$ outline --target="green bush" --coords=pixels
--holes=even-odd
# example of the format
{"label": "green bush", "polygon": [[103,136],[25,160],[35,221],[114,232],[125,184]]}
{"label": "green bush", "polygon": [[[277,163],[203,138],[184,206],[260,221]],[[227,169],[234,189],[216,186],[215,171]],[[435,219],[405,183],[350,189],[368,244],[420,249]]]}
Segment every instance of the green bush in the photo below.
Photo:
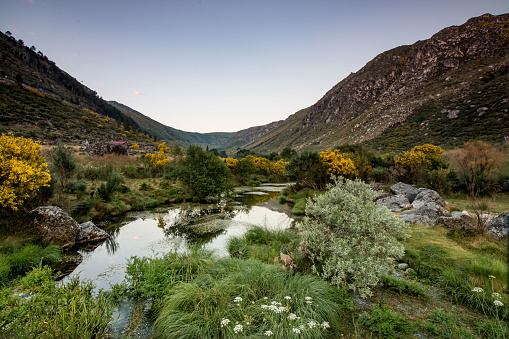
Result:
{"label": "green bush", "polygon": [[210,197],[216,197],[230,191],[233,187],[233,178],[231,172],[224,162],[217,157],[198,146],[192,145],[188,147],[186,157],[181,161],[178,176],[184,185],[188,188],[193,199],[199,201],[203,201]]}
{"label": "green bush", "polygon": [[103,182],[101,185],[97,190],[98,197],[106,201],[106,202],[110,200],[112,195],[120,184],[122,182],[123,178],[120,172],[114,171],[108,176],[106,184],[106,186]]}
{"label": "green bush", "polygon": [[408,226],[397,218],[388,209],[380,209],[373,201],[378,193],[371,190],[367,184],[359,180],[353,180],[335,179],[335,183],[328,186],[328,190],[323,194],[308,200],[306,208],[306,217],[298,226],[305,240],[305,250],[314,264],[312,270],[337,286],[346,286],[350,289],[358,291],[362,296],[371,295],[371,286],[375,285],[384,269],[389,263],[387,257],[398,258],[403,256],[403,247],[397,239],[405,236],[404,232]]}
{"label": "green bush", "polygon": [[395,291],[400,294],[405,293],[416,297],[424,300],[430,298],[425,288],[420,284],[416,282],[409,281],[398,279],[388,276],[382,276],[381,279],[386,288]]}

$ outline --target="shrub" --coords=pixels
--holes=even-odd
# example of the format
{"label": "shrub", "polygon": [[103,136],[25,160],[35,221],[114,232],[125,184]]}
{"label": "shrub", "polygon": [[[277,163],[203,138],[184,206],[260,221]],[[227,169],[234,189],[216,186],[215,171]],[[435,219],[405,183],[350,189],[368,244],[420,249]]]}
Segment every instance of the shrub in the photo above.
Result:
{"label": "shrub", "polygon": [[60,182],[61,188],[63,190],[67,188],[69,180],[71,176],[77,167],[77,164],[74,158],[72,153],[72,149],[66,147],[62,144],[58,142],[58,146],[53,148],[51,153],[52,165],[55,171]]}
{"label": "shrub", "polygon": [[328,186],[327,192],[307,202],[305,219],[298,226],[305,240],[305,249],[313,263],[313,270],[324,278],[330,280],[331,284],[344,286],[357,291],[363,296],[372,295],[370,287],[377,283],[378,279],[387,263],[387,257],[400,258],[403,254],[403,246],[397,241],[397,237],[403,237],[407,225],[396,217],[388,209],[380,209],[373,201],[378,193],[371,190],[368,185],[359,180],[353,180],[335,179],[335,183]]}
{"label": "shrub", "polygon": [[12,134],[6,135],[2,134],[0,138],[0,208],[5,208],[16,211],[33,192],[41,187],[48,186],[51,179],[45,159],[39,153],[41,146],[28,139],[22,137],[14,138]]}
{"label": "shrub", "polygon": [[295,180],[297,184],[303,187],[308,187],[318,189],[324,188],[327,182],[329,177],[327,174],[328,166],[321,161],[320,156],[317,152],[304,152],[298,156],[294,156],[290,162],[286,167],[286,172],[290,179]]}
{"label": "shrub", "polygon": [[486,192],[490,187],[493,182],[495,170],[500,162],[501,161],[500,154],[491,144],[481,141],[475,142],[465,142],[463,149],[456,153],[454,161],[458,169],[458,174],[460,181],[464,186],[471,196],[477,196]]}
{"label": "shrub", "polygon": [[230,191],[233,186],[231,173],[225,163],[211,153],[204,150],[198,146],[192,145],[188,147],[186,156],[181,162],[181,166],[178,172],[178,177],[189,189],[194,199],[203,201],[210,196],[214,197],[226,192]]}
{"label": "shrub", "polygon": [[324,152],[320,152],[320,157],[321,161],[327,164],[328,168],[327,174],[337,175],[347,177],[354,177],[360,175],[354,163],[346,153],[340,153],[340,151],[336,149],[335,151],[328,150]]}
{"label": "shrub", "polygon": [[103,182],[100,187],[97,189],[97,193],[99,197],[100,198],[107,202],[108,201],[110,200],[112,195],[117,188],[119,186],[123,179],[122,175],[118,172],[117,171],[113,171],[108,177],[106,184],[106,186]]}
{"label": "shrub", "polygon": [[141,147],[137,144],[134,144],[130,146],[130,149],[137,150]]}

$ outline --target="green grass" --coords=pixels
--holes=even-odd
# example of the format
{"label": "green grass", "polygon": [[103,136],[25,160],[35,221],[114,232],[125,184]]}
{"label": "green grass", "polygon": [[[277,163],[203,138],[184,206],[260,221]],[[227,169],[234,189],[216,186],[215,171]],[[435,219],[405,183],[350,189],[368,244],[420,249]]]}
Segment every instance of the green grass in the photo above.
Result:
{"label": "green grass", "polygon": [[246,259],[250,258],[258,260],[264,263],[273,263],[275,257],[279,258],[280,251],[286,254],[290,251],[295,253],[300,242],[300,238],[295,230],[291,229],[277,230],[271,230],[258,226],[254,226],[245,233],[244,237],[234,237],[229,240],[227,247],[230,255],[237,258]]}
{"label": "green grass", "polygon": [[369,312],[365,312],[360,315],[359,321],[367,327],[372,332],[376,333],[379,338],[409,338],[416,329],[414,324],[400,314],[395,312],[383,305],[378,306],[380,307],[375,307]]}
{"label": "green grass", "polygon": [[62,285],[55,282],[52,277],[52,271],[47,267],[39,266],[10,286],[0,290],[0,337],[35,338],[99,338],[104,336],[109,327],[109,323],[112,319],[113,304],[101,292],[97,295],[92,293],[93,287],[92,283],[73,279],[67,283]]}
{"label": "green grass", "polygon": [[381,280],[385,288],[392,290],[400,294],[404,293],[415,297],[419,299],[426,300],[430,297],[426,290],[420,283],[398,279],[390,276],[382,276]]}
{"label": "green grass", "polygon": [[[444,196],[444,200],[446,200],[448,204],[448,208],[452,211],[461,211],[465,210],[473,213],[475,212],[473,203],[469,196],[465,194],[459,194],[457,193]],[[508,211],[509,201],[509,193],[495,193],[490,197],[485,197],[479,198],[486,202],[488,208],[486,212],[494,213],[497,214]]]}

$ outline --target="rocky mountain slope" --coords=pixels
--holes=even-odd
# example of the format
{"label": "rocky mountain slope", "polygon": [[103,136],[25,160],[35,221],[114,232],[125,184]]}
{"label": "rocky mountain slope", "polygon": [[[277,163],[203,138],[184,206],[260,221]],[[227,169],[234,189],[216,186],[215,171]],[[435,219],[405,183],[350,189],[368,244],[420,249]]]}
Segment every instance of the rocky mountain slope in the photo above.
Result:
{"label": "rocky mountain slope", "polygon": [[[483,139],[493,142],[500,142],[504,136],[509,136],[508,95],[509,47],[509,14],[495,16],[487,14],[469,20],[463,25],[446,28],[426,40],[417,42],[409,46],[401,46],[380,54],[355,73],[351,74],[336,85],[312,106],[295,113],[284,121],[275,123],[277,128],[258,128],[262,135],[251,144],[242,146],[263,153],[278,151],[285,147],[322,150],[347,143],[366,143],[376,147],[400,149],[420,143],[429,142],[449,146],[457,146],[470,139]],[[241,144],[242,136],[250,133],[246,130],[239,132],[228,141],[232,145]]]}

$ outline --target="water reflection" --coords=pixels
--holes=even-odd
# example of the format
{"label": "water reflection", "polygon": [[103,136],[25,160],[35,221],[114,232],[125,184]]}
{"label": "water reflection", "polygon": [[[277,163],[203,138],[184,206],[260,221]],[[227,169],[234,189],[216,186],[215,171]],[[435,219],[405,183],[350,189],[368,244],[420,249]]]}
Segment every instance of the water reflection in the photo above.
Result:
{"label": "water reflection", "polygon": [[226,248],[229,237],[243,235],[252,224],[272,228],[289,228],[293,220],[283,213],[272,211],[265,207],[256,205],[278,196],[279,192],[268,192],[267,195],[255,195],[243,197],[236,203],[221,203],[210,205],[187,203],[176,205],[170,208],[132,213],[116,222],[108,225],[105,229],[110,235],[109,239],[92,251],[79,251],[84,260],[67,279],[71,276],[78,275],[82,278],[92,279],[97,288],[109,289],[110,284],[120,283],[124,279],[126,260],[132,256],[155,257],[174,250],[181,252],[186,251],[188,247],[197,242],[203,243],[206,248],[214,250],[217,256],[228,256]]}

